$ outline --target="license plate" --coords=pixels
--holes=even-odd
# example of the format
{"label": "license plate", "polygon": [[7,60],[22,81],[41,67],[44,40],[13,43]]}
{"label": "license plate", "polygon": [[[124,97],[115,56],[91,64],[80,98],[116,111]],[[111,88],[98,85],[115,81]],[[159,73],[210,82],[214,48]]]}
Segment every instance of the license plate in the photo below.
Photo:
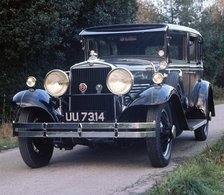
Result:
{"label": "license plate", "polygon": [[101,122],[105,121],[105,113],[103,112],[66,112],[65,115],[65,120],[68,122]]}

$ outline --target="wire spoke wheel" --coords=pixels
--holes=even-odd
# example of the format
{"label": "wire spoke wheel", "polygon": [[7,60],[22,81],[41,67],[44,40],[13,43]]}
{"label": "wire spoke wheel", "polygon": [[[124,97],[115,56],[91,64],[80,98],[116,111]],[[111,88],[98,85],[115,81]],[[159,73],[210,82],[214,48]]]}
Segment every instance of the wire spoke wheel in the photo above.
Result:
{"label": "wire spoke wheel", "polygon": [[147,114],[147,121],[155,121],[156,123],[156,127],[155,129],[156,133],[156,137],[152,138],[147,138],[146,142],[147,150],[149,157],[151,162],[154,167],[163,167],[168,165],[171,157],[172,146],[173,144],[172,132],[173,122],[171,110],[170,105],[167,103],[157,106],[150,107]]}

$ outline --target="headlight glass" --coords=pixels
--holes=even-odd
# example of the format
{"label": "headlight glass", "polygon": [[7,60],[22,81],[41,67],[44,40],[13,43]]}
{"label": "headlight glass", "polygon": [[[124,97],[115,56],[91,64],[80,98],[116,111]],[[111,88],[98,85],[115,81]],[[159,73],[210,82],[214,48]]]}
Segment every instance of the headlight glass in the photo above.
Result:
{"label": "headlight glass", "polygon": [[133,83],[133,76],[130,71],[127,70],[123,68],[117,68],[109,72],[107,79],[107,86],[110,91],[115,94],[120,96],[128,93],[132,87]]}
{"label": "headlight glass", "polygon": [[161,84],[163,81],[163,77],[164,79],[163,74],[159,73],[161,72],[158,72],[154,73],[154,74],[152,78],[153,82],[156,84]]}
{"label": "headlight glass", "polygon": [[161,61],[159,64],[160,69],[162,70],[166,68],[167,66],[167,62],[165,61]]}
{"label": "headlight glass", "polygon": [[48,73],[47,74],[45,78],[44,87],[47,92],[51,95],[55,97],[58,97],[64,94],[67,90],[69,83],[69,79],[67,74],[63,71],[56,69],[57,70],[53,70]]}
{"label": "headlight glass", "polygon": [[28,87],[34,87],[36,85],[36,81],[37,81],[35,77],[31,76],[30,75],[27,79],[26,84]]}

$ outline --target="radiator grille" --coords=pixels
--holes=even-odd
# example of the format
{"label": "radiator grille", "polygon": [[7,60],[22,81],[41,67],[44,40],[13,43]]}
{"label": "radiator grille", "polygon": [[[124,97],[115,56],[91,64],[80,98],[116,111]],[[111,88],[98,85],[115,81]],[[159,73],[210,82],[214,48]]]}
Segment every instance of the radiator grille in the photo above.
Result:
{"label": "radiator grille", "polygon": [[74,69],[73,68],[72,73],[71,94],[81,94],[80,90],[79,89],[79,85],[80,83],[84,83],[87,85],[87,89],[85,93],[86,94],[92,94],[97,93],[96,86],[96,85],[101,84],[103,88],[101,93],[110,93],[106,85],[106,79],[108,74],[111,69],[112,68],[85,68],[83,69]]}
{"label": "radiator grille", "polygon": [[[92,112],[100,111],[105,113],[107,121],[113,121],[114,119],[114,98],[113,94],[109,91],[106,85],[106,81],[107,75],[111,69],[110,67],[108,68],[92,68],[74,69],[72,70],[72,74],[70,98],[70,111],[75,112],[77,111]],[[87,85],[87,89],[83,95],[79,89],[79,85],[80,83],[84,83]],[[96,86],[98,84],[102,85],[102,90],[100,94],[97,93]]]}

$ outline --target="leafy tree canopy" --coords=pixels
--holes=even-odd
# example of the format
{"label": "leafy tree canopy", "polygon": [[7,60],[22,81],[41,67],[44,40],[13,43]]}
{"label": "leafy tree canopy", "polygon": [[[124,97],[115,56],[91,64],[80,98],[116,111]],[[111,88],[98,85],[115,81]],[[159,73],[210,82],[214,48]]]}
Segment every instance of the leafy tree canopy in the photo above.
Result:
{"label": "leafy tree canopy", "polygon": [[57,68],[66,69],[73,64],[83,59],[81,48],[79,41],[78,33],[84,28],[88,26],[119,23],[129,23],[135,21],[135,14],[137,10],[137,4],[135,0],[48,0],[1,0],[0,3],[0,64],[0,120],[1,118],[1,113],[3,102],[5,94],[8,99],[16,92],[24,88],[24,84],[27,76],[31,74],[37,77],[41,84],[45,74],[53,68]]}

